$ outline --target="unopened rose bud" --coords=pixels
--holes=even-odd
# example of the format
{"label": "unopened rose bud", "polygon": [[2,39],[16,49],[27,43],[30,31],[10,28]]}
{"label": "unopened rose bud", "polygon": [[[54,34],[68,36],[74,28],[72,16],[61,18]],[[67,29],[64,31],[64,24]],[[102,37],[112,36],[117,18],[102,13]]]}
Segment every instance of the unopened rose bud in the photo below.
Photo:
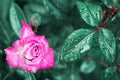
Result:
{"label": "unopened rose bud", "polygon": [[30,19],[30,23],[33,28],[33,29],[36,34],[39,24],[40,26],[41,20],[41,16],[37,13],[33,13],[35,14],[32,14]]}

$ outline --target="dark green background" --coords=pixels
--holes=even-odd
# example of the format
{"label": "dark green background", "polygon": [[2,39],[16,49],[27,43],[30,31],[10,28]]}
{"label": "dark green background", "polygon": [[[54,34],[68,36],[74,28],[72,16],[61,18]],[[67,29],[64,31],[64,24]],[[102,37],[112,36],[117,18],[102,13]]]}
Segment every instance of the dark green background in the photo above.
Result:
{"label": "dark green background", "polygon": [[[62,61],[60,58],[62,47],[66,39],[69,35],[70,34],[76,30],[81,28],[86,29],[90,29],[92,30],[96,28],[89,25],[82,19],[76,4],[77,1],[83,1],[81,0],[12,0],[0,0],[0,80],[33,80],[32,74],[29,74],[19,69],[11,69],[6,62],[5,57],[4,49],[12,45],[12,43],[16,40],[20,38],[17,36],[12,28],[10,20],[10,13],[9,15],[10,7],[11,3],[14,2],[21,8],[26,18],[28,23],[30,24],[30,20],[31,16],[35,13],[38,13],[41,18],[40,24],[37,31],[37,35],[45,35],[49,42],[51,47],[54,49],[55,53],[55,67],[52,69],[38,70],[37,73],[34,73],[36,80],[120,80],[120,76],[119,71],[116,71],[116,64],[120,64],[120,18],[120,14],[118,11],[118,14],[112,19],[114,20],[109,20],[105,26],[105,28],[109,29],[113,34],[116,42],[117,47],[116,48],[116,63],[110,63],[110,62],[106,60],[101,51],[97,44],[98,37],[96,33],[95,36],[93,43],[94,44],[89,52],[87,52],[88,54],[75,61],[69,62]],[[116,3],[118,4],[113,4],[115,3],[111,1],[113,0],[106,0],[107,2],[106,4],[104,0],[82,0],[87,2],[99,5],[104,10],[105,5],[106,6],[111,8],[115,6],[119,8],[120,1],[118,0],[114,0],[119,2]],[[81,68],[82,63],[87,63],[87,65],[84,66],[88,68],[88,69],[81,71],[80,66]],[[94,70],[91,70],[92,67],[95,67]],[[18,16],[20,16],[19,13]],[[97,66],[92,66],[95,65]]]}

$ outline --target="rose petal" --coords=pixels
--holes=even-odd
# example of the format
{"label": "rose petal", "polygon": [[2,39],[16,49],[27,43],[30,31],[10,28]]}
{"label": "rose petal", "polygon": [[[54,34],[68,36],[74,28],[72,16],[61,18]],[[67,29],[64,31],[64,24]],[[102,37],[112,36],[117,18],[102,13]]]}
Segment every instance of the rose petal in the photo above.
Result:
{"label": "rose petal", "polygon": [[43,59],[40,64],[39,69],[52,68],[54,67],[54,53],[52,49],[50,48],[49,47],[49,51],[43,58]]}
{"label": "rose petal", "polygon": [[44,49],[45,52],[46,54],[49,48],[49,45],[47,39],[46,40],[45,36],[37,36],[38,41],[41,41],[43,43],[44,47],[45,51]]}
{"label": "rose petal", "polygon": [[36,35],[32,35],[27,37],[26,37],[23,39],[21,39],[21,44],[24,45],[28,43],[35,42],[39,42],[34,39],[36,39]]}
{"label": "rose petal", "polygon": [[47,64],[47,67],[45,68],[53,68],[54,66],[54,52],[52,48],[49,48],[48,54],[50,54],[44,57],[48,60]]}
{"label": "rose petal", "polygon": [[20,33],[20,39],[22,39],[29,36],[34,35],[35,35],[30,26],[31,25],[29,25],[24,21],[22,21],[22,26],[23,26]]}
{"label": "rose petal", "polygon": [[[18,48],[24,44],[21,43],[21,40],[16,40],[12,45],[13,48],[20,49]],[[19,46],[19,47],[18,47],[18,46]]]}
{"label": "rose petal", "polygon": [[5,50],[7,63],[11,66],[9,67],[16,68],[18,64],[17,60],[18,62],[18,56],[16,52],[16,50],[11,47],[7,48]]}
{"label": "rose petal", "polygon": [[26,71],[30,72],[34,72],[34,73],[39,69],[35,66],[29,66],[31,67],[28,67],[27,66]]}
{"label": "rose petal", "polygon": [[39,40],[43,42],[42,43],[48,47],[49,46],[48,41],[45,37],[46,36],[37,36],[38,42]]}
{"label": "rose petal", "polygon": [[26,60],[22,57],[23,56],[19,57],[18,64],[18,68],[20,68],[26,71],[30,72],[34,72],[34,73],[38,70],[38,66],[31,66],[26,64],[24,60]]}

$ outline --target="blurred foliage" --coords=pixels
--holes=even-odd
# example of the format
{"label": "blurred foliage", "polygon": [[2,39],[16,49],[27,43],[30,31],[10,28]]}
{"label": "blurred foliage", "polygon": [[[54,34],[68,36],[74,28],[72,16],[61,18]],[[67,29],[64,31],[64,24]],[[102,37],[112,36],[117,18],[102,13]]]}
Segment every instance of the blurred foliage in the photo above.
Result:
{"label": "blurred foliage", "polygon": [[[120,23],[120,11],[115,15],[111,21],[110,19],[104,28],[108,28],[101,31],[96,32],[96,34],[92,33],[92,30],[99,25],[102,21],[104,8],[107,6],[108,8],[116,7],[120,8],[120,1],[118,0],[0,0],[0,34],[0,80],[119,80],[120,78],[120,70],[116,70],[116,64],[120,64],[120,27],[119,29]],[[55,54],[55,67],[56,68],[52,69],[41,70],[34,74],[28,73],[22,70],[18,69],[11,69],[6,62],[5,57],[4,49],[12,44],[15,40],[19,39],[19,32],[21,28],[21,20],[26,20],[31,26],[35,26],[29,21],[35,16],[39,17],[35,21],[35,23],[38,23],[37,35],[45,35],[47,38],[49,42],[51,47],[54,48]],[[113,47],[113,53],[111,50],[109,45]],[[81,54],[78,52],[82,51],[86,53]],[[81,12],[81,11],[84,7],[85,11]],[[62,58],[65,60],[61,60],[61,55],[62,53]],[[75,45],[77,45],[77,48],[74,48]],[[81,33],[81,27],[83,31]],[[98,37],[100,41],[98,43]],[[112,62],[110,62],[114,60],[116,61]],[[103,38],[99,38],[99,36],[101,37]],[[72,51],[68,51],[71,50],[72,48]],[[83,49],[80,48],[82,47]],[[72,53],[74,52],[75,54]],[[104,54],[106,55],[101,55]]]}

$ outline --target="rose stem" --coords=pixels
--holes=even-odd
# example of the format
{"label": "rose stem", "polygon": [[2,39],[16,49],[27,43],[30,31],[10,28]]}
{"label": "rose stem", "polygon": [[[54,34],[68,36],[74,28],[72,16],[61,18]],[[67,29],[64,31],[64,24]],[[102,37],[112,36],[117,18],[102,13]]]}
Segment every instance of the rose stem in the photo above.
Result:
{"label": "rose stem", "polygon": [[120,72],[120,65],[116,64],[116,71]]}
{"label": "rose stem", "polygon": [[106,24],[109,19],[113,19],[111,18],[113,17],[117,14],[118,10],[118,8],[117,7],[113,7],[111,10],[111,8],[107,8],[104,13],[104,17],[102,23],[103,21],[103,23],[99,25],[96,29],[93,30],[93,32],[95,32],[103,28]]}

